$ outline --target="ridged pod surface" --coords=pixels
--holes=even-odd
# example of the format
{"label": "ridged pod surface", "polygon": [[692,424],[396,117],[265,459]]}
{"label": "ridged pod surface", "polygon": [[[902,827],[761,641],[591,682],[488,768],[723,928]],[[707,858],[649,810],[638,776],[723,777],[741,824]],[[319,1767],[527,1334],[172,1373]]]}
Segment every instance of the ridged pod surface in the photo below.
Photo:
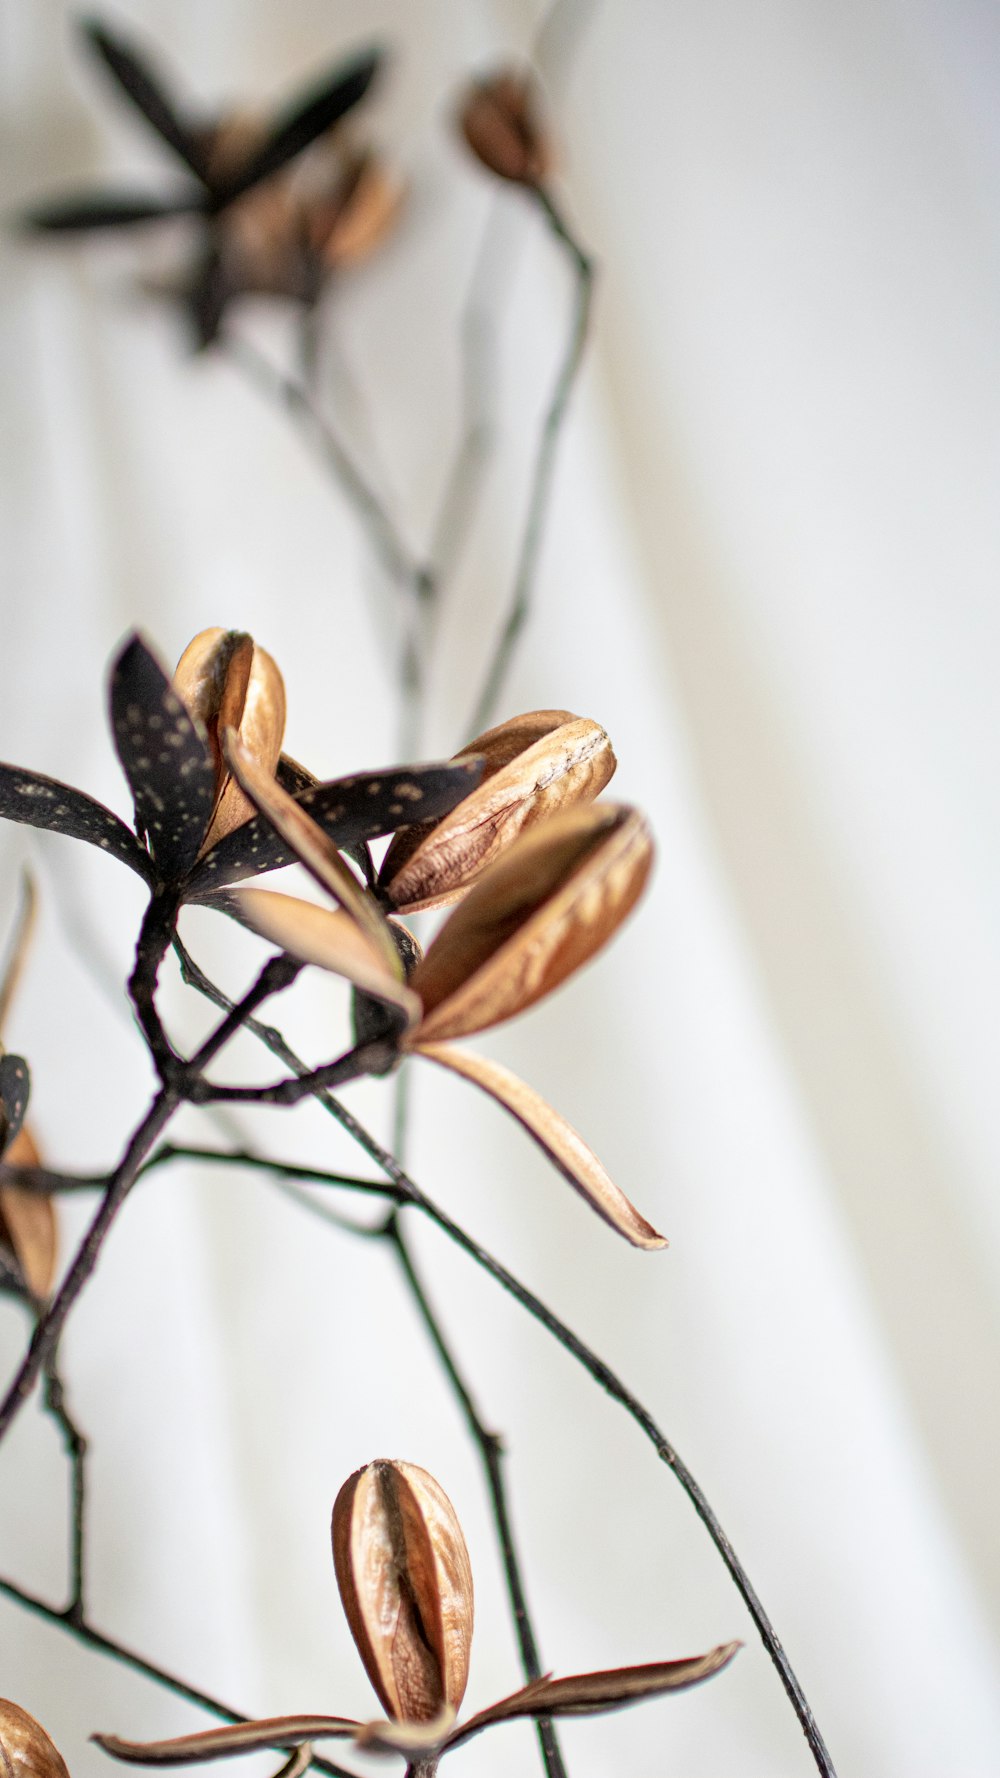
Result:
{"label": "ridged pod surface", "polygon": [[68,1770],[62,1757],[44,1729],[29,1713],[11,1701],[0,1699],[0,1773],[5,1778],[69,1778]]}

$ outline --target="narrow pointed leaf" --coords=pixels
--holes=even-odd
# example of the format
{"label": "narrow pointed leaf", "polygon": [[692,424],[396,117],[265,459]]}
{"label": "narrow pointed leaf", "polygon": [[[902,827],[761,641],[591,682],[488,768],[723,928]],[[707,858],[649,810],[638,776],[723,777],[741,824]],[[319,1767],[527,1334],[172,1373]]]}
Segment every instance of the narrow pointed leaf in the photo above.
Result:
{"label": "narrow pointed leaf", "polygon": [[[475,786],[482,763],[472,759],[365,773],[320,784],[305,779],[293,793],[295,802],[325,833],[337,849],[346,850],[391,831],[414,809],[427,809],[431,817],[449,810]],[[189,896],[194,897],[295,862],[297,855],[265,815],[259,815],[212,847],[196,865],[189,882]]]}
{"label": "narrow pointed leaf", "polygon": [[351,914],[272,891],[246,889],[233,891],[219,900],[219,907],[261,937],[304,962],[316,965],[343,977],[359,989],[397,1007],[410,1027],[420,1018],[420,1002],[384,964],[380,952],[376,951]]}
{"label": "narrow pointed leaf", "polygon": [[170,680],[141,639],[137,635],[128,642],[113,667],[110,688],[111,719],[116,748],[134,797],[137,828],[146,834],[157,865],[168,882],[180,881],[194,863],[214,805],[216,772],[205,740],[193,723]]}
{"label": "narrow pointed leaf", "polygon": [[276,124],[267,138],[255,151],[239,172],[215,190],[216,207],[223,207],[284,166],[342,118],[364,97],[380,65],[382,52],[370,49],[336,68],[330,77],[293,106]]}
{"label": "narrow pointed leaf", "polygon": [[706,1680],[727,1666],[742,1645],[739,1641],[720,1646],[700,1657],[572,1676],[561,1679],[543,1678],[468,1719],[448,1740],[449,1750],[493,1724],[523,1717],[557,1717],[604,1713],[672,1691],[682,1690]]}
{"label": "narrow pointed leaf", "polygon": [[129,44],[119,32],[113,33],[98,20],[90,19],[82,23],[84,35],[133,104],[154,130],[174,151],[198,178],[206,180],[206,161],[197,135],[183,119],[163,83],[134,45]]}
{"label": "narrow pointed leaf", "polygon": [[281,787],[296,796],[303,790],[311,788],[319,782],[315,775],[286,754],[282,754],[279,759],[275,775]]}
{"label": "narrow pointed leaf", "polygon": [[167,1766],[182,1765],[229,1757],[264,1748],[292,1748],[308,1740],[351,1737],[363,1726],[354,1719],[323,1716],[288,1715],[222,1727],[162,1741],[133,1742],[110,1735],[96,1734],[91,1739],[105,1751],[124,1762]]}
{"label": "narrow pointed leaf", "polygon": [[25,1115],[30,1093],[30,1076],[27,1062],[19,1055],[9,1054],[0,1057],[0,1151],[10,1146],[18,1135]]}
{"label": "narrow pointed leaf", "polygon": [[133,834],[118,817],[97,801],[78,790],[48,777],[14,766],[0,763],[0,817],[62,834],[91,843],[127,864],[148,882],[152,879],[152,867],[148,856]]}
{"label": "narrow pointed leaf", "polygon": [[200,196],[183,193],[161,198],[150,195],[109,190],[57,196],[33,206],[23,214],[21,219],[23,227],[41,232],[69,233],[108,228],[129,227],[201,212],[205,206]]}
{"label": "narrow pointed leaf", "polygon": [[253,759],[230,727],[221,736],[223,754],[234,776],[260,811],[264,813],[312,876],[354,917],[385,962],[391,974],[401,979],[401,964],[384,916],[341,858],[336,846],[299,804]]}
{"label": "narrow pointed leaf", "polygon": [[667,1243],[611,1179],[596,1156],[571,1125],[527,1084],[497,1062],[444,1045],[419,1042],[419,1031],[411,1046],[414,1052],[449,1069],[481,1088],[514,1116],[565,1177],[605,1221],[636,1246],[648,1250],[663,1248]]}

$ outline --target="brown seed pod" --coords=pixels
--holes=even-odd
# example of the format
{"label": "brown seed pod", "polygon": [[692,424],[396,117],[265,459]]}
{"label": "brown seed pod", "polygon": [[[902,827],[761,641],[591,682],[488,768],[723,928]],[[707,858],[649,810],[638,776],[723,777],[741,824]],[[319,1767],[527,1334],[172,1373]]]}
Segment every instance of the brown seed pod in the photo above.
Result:
{"label": "brown seed pod", "polygon": [[551,141],[540,118],[540,104],[537,83],[527,71],[504,69],[472,87],[462,106],[459,120],[466,142],[483,165],[501,178],[529,186],[540,186],[551,172],[554,157]]}
{"label": "brown seed pod", "polygon": [[68,1770],[62,1757],[44,1729],[27,1711],[7,1700],[0,1700],[0,1772],[7,1778],[69,1778]]}
{"label": "brown seed pod", "polygon": [[251,818],[256,811],[253,804],[232,776],[223,756],[220,737],[225,729],[232,727],[251,756],[271,775],[277,769],[285,723],[286,706],[283,679],[273,659],[246,634],[216,627],[201,632],[185,649],[174,675],[173,685],[192,716],[205,728],[216,769],[216,800],[210,824],[201,847],[202,856],[222,837]]}
{"label": "brown seed pod", "polygon": [[332,200],[326,204],[316,201],[308,218],[310,236],[327,263],[337,269],[362,263],[370,257],[396,225],[403,203],[403,190],[374,155],[365,153],[352,158]]}
{"label": "brown seed pod", "polygon": [[473,1583],[467,1547],[454,1510],[437,1481],[423,1469],[408,1463],[377,1459],[352,1475],[340,1490],[333,1509],[332,1538],[335,1571],[350,1629],[372,1685],[389,1715],[399,1722],[432,1722],[446,1708],[458,1709],[467,1683],[473,1619]]}
{"label": "brown seed pod", "polygon": [[440,821],[400,830],[387,851],[380,874],[380,886],[387,900],[396,910],[408,912],[444,905],[481,877],[507,847],[529,827],[577,803],[592,801],[611,779],[617,764],[608,735],[598,723],[556,709],[518,716],[476,738],[455,757],[480,756],[487,762],[479,787]]}
{"label": "brown seed pod", "polygon": [[654,847],[644,818],[637,810],[615,804],[573,810],[545,822],[521,839],[495,864],[451,915],[413,973],[409,985],[424,1005],[424,1017],[405,1041],[408,1048],[465,1036],[512,1018],[551,991],[604,946],[638,899],[650,871]]}
{"label": "brown seed pod", "polygon": [[[56,1212],[50,1197],[11,1185],[0,1186],[0,1248],[5,1248],[12,1256],[25,1288],[36,1301],[44,1301],[51,1293],[55,1277],[58,1249]],[[35,1168],[41,1165],[40,1155],[30,1131],[23,1126],[3,1155],[5,1165]]]}

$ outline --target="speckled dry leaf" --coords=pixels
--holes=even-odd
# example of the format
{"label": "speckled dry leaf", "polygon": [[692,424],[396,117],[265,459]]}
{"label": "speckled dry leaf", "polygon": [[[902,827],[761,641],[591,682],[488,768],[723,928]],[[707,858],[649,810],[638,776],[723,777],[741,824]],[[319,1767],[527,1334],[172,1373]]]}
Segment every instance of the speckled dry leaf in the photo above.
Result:
{"label": "speckled dry leaf", "polygon": [[[58,1253],[57,1217],[54,1205],[49,1196],[12,1185],[0,1185],[0,1245],[7,1247],[14,1259],[19,1277],[27,1292],[38,1301],[46,1300],[51,1293],[55,1278]],[[30,1131],[23,1126],[3,1154],[4,1165],[35,1168],[41,1166],[41,1159]]]}
{"label": "speckled dry leaf", "polygon": [[385,962],[390,973],[400,980],[401,973],[397,952],[383,915],[341,858],[336,846],[295,800],[249,755],[233,729],[226,729],[221,736],[224,757],[238,782],[313,876],[356,920]]}
{"label": "speckled dry leaf", "polygon": [[659,1249],[668,1243],[642,1215],[614,1182],[578,1132],[532,1088],[497,1062],[443,1045],[430,1044],[417,1046],[416,1053],[447,1068],[481,1088],[509,1111],[600,1216],[635,1246],[646,1249]]}
{"label": "speckled dry leaf", "polygon": [[132,637],[113,664],[110,685],[111,722],[116,749],[133,794],[138,832],[147,836],[152,856],[166,880],[179,883],[194,862],[206,832],[215,800],[216,775],[209,748],[164,671],[139,636]]}
{"label": "speckled dry leaf", "polygon": [[599,724],[564,711],[539,711],[516,717],[476,738],[455,757],[481,756],[485,762],[481,785],[442,820],[402,830],[389,847],[380,873],[380,886],[390,905],[406,913],[445,904],[477,880],[523,831],[571,806],[592,801],[607,784],[617,765],[609,738]]}
{"label": "speckled dry leaf", "polygon": [[420,1017],[420,1002],[384,964],[382,957],[358,926],[352,915],[341,909],[330,909],[273,891],[248,889],[231,891],[221,903],[225,910],[254,932],[305,963],[313,964],[344,977],[358,989],[398,1008],[410,1026]]}
{"label": "speckled dry leaf", "polygon": [[348,1623],[371,1682],[389,1716],[402,1723],[432,1723],[445,1706],[457,1709],[466,1688],[473,1621],[473,1584],[467,1548],[455,1511],[437,1481],[417,1465],[379,1459],[352,1475],[338,1493],[333,1512],[332,1539],[335,1570]]}
{"label": "speckled dry leaf", "polygon": [[519,839],[482,878],[446,922],[415,971],[410,984],[424,1005],[424,1018],[409,1042],[414,1045],[465,1036],[513,1017],[552,990],[603,947],[634,905],[648,877],[654,851],[646,822],[639,812],[616,804],[576,809],[547,821]]}
{"label": "speckled dry leaf", "polygon": [[468,146],[484,166],[503,179],[530,186],[540,186],[551,171],[553,157],[551,143],[541,119],[541,105],[536,82],[527,71],[502,70],[471,88],[461,109],[460,124]]}
{"label": "speckled dry leaf", "polygon": [[[478,757],[451,762],[439,762],[380,770],[320,783],[285,758],[278,763],[277,781],[341,850],[348,850],[394,830],[403,816],[411,817],[415,810],[426,810],[433,819],[448,811],[475,787],[483,767]],[[294,862],[297,855],[265,816],[257,815],[206,851],[187,880],[188,899],[216,893],[221,888]]]}
{"label": "speckled dry leaf", "polygon": [[322,134],[337,123],[364,98],[377,74],[382,60],[381,51],[372,48],[343,61],[317,84],[293,102],[269,129],[264,139],[238,170],[215,190],[215,208],[221,208],[272,175],[298,155]]}
{"label": "speckled dry leaf", "polygon": [[558,1717],[595,1714],[618,1709],[668,1692],[685,1689],[706,1680],[726,1667],[742,1645],[733,1641],[699,1657],[553,1679],[543,1678],[469,1718],[448,1740],[451,1748],[494,1724],[522,1717]]}
{"label": "speckled dry leaf", "polygon": [[22,1125],[30,1094],[30,1074],[26,1060],[18,1055],[9,1054],[0,1056],[0,1153],[13,1143]]}
{"label": "speckled dry leaf", "polygon": [[341,1739],[352,1737],[363,1725],[353,1719],[325,1716],[288,1715],[207,1730],[163,1741],[135,1742],[105,1734],[95,1734],[92,1738],[104,1751],[123,1762],[164,1766],[178,1766],[227,1757],[264,1748],[293,1748],[304,1742],[326,1738]]}
{"label": "speckled dry leaf", "polygon": [[0,1699],[0,1772],[7,1778],[69,1778],[68,1770],[62,1757],[47,1733],[29,1713],[11,1701]]}
{"label": "speckled dry leaf", "polygon": [[280,759],[286,712],[284,681],[272,657],[247,634],[215,627],[199,633],[186,648],[174,673],[174,686],[192,717],[205,729],[216,770],[216,796],[210,824],[201,848],[203,854],[254,816],[255,807],[231,775],[221,753],[219,734],[226,728],[234,729],[247,749],[265,771],[273,775]]}
{"label": "speckled dry leaf", "polygon": [[126,825],[106,807],[77,789],[40,774],[7,764],[0,764],[0,817],[88,842],[127,864],[149,883],[153,873],[150,859]]}

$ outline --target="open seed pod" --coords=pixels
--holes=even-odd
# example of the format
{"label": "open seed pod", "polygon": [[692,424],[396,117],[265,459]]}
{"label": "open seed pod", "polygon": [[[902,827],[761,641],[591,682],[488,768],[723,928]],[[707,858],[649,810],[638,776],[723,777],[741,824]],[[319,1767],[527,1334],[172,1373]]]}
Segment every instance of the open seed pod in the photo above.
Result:
{"label": "open seed pod", "polygon": [[204,728],[215,768],[215,798],[210,823],[199,850],[204,855],[217,841],[255,815],[255,807],[233,777],[222,753],[220,734],[231,726],[249,753],[269,773],[274,774],[280,757],[286,710],[283,679],[273,659],[246,634],[215,627],[199,633],[186,648],[175,671],[173,684],[191,716]]}
{"label": "open seed pod", "polygon": [[524,830],[574,805],[592,801],[607,784],[617,765],[609,738],[601,725],[560,710],[547,710],[516,717],[478,737],[454,757],[458,760],[476,755],[486,761],[480,785],[441,820],[401,828],[388,848],[379,876],[380,891],[393,909],[407,913],[447,904],[480,877]]}
{"label": "open seed pod", "polygon": [[553,156],[551,141],[543,124],[537,84],[530,72],[511,69],[503,69],[472,87],[462,105],[459,122],[467,144],[483,165],[502,179],[529,186],[540,186],[552,170]]}
{"label": "open seed pod", "polygon": [[0,1699],[0,1772],[7,1778],[69,1778],[68,1770],[62,1757],[44,1729],[28,1712],[10,1701]]}
{"label": "open seed pod", "polygon": [[[0,1188],[0,1287],[5,1273],[15,1291],[40,1303],[51,1294],[55,1277],[58,1253],[56,1212],[50,1196],[4,1183]],[[3,1154],[4,1165],[35,1168],[41,1165],[41,1158],[29,1129],[22,1127]]]}
{"label": "open seed pod", "polygon": [[412,974],[410,985],[423,1004],[423,1018],[407,1040],[411,1048],[472,1034],[515,1016],[552,990],[604,946],[638,899],[651,869],[653,847],[646,821],[637,810],[607,803],[558,815],[522,837],[481,879],[447,921]]}
{"label": "open seed pod", "polygon": [[454,1510],[439,1483],[423,1469],[407,1463],[379,1459],[354,1473],[340,1490],[333,1509],[332,1538],[335,1571],[347,1620],[371,1683],[390,1717],[401,1723],[428,1723],[460,1705],[467,1683],[474,1610],[472,1574],[466,1544]]}

